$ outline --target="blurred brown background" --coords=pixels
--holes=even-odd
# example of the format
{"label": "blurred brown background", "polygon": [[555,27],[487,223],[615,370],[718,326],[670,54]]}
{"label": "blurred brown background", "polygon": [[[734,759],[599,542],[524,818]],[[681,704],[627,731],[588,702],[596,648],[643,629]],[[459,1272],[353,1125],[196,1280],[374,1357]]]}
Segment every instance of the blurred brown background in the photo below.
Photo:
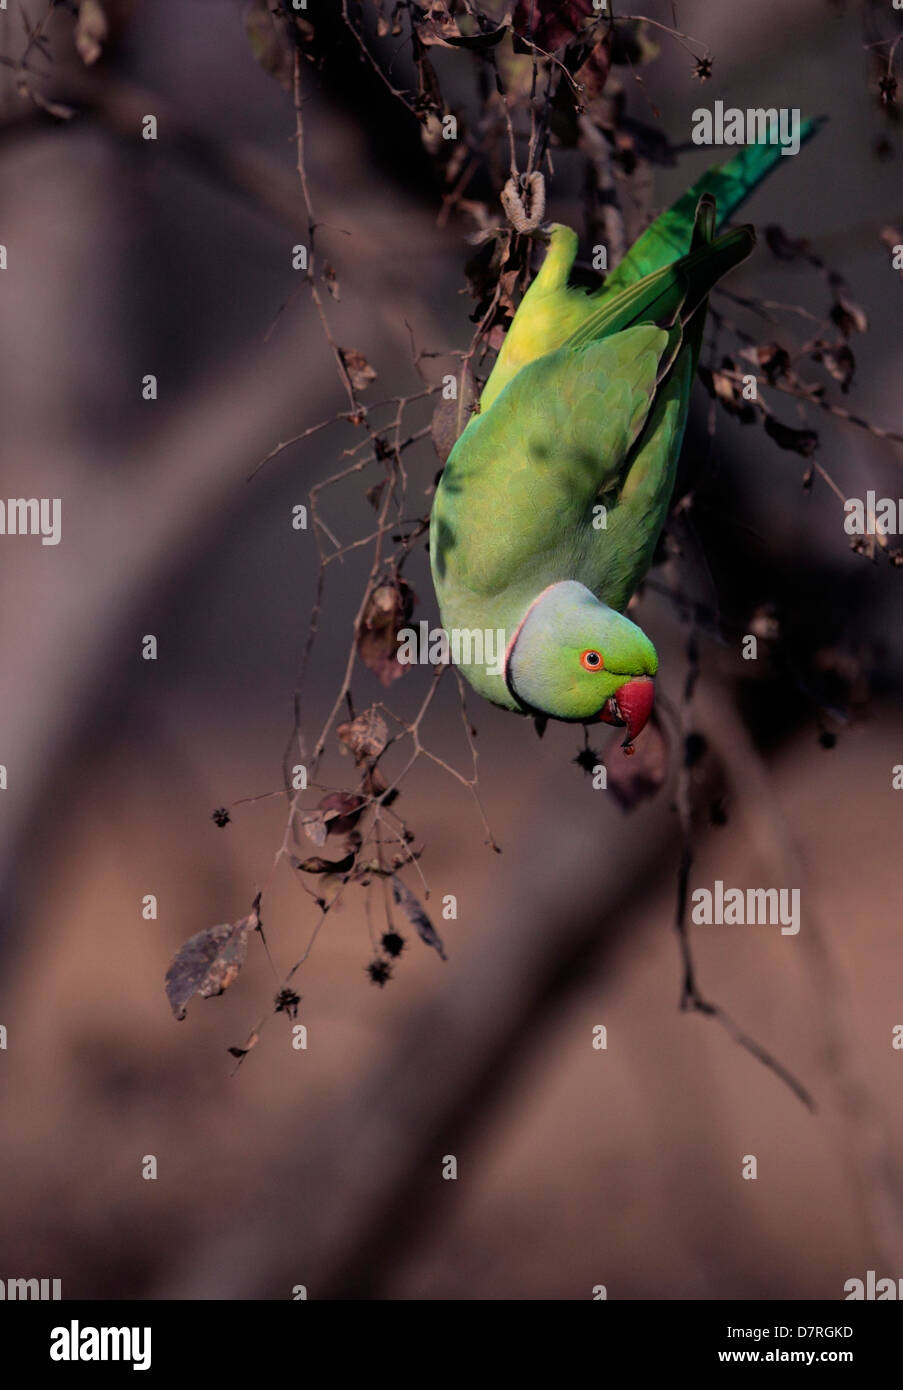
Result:
{"label": "blurred brown background", "polygon": [[[59,75],[149,93],[162,130],[157,147],[124,140],[103,116],[53,126],[3,75],[0,362],[4,495],[62,497],[63,543],[0,537],[0,755],[10,782],[0,796],[0,1018],[9,1036],[0,1058],[0,1277],[62,1277],[64,1297],[289,1297],[296,1283],[315,1296],[446,1299],[587,1298],[603,1283],[611,1298],[841,1298],[848,1277],[903,1276],[903,1054],[891,1050],[892,1026],[903,1023],[899,793],[891,791],[891,765],[903,761],[899,573],[851,553],[839,503],[823,485],[802,491],[802,460],[718,414],[715,474],[693,524],[702,544],[657,573],[709,604],[716,592],[742,630],[757,602],[775,602],[808,670],[821,653],[857,675],[835,747],[818,743],[824,720],[784,673],[752,674],[723,643],[701,637],[702,676],[691,707],[728,824],[700,831],[690,884],[800,887],[803,930],[697,928],[693,942],[701,989],[803,1081],[818,1103],[814,1114],[713,1020],[679,1011],[680,963],[672,925],[681,842],[674,782],[627,817],[572,764],[580,739],[563,725],[539,741],[530,725],[473,701],[483,799],[502,855],[491,854],[466,789],[422,761],[405,784],[402,808],[416,828],[435,916],[443,893],[457,894],[458,921],[441,922],[449,963],[412,939],[388,988],[373,988],[363,892],[349,893],[296,980],[310,1045],[295,1052],[286,1018],[274,1018],[236,1076],[228,1054],[270,1005],[274,976],[257,940],[237,984],[174,1022],[162,987],[176,947],[201,927],[240,918],[269,872],[286,820],[280,798],[238,808],[225,831],[209,819],[214,806],[277,789],[317,567],[309,535],[291,530],[291,509],[359,437],[349,428],[316,436],[247,478],[272,445],[345,405],[308,296],[294,294],[265,343],[274,315],[298,285],[289,256],[305,225],[294,169],[292,100],[253,61],[238,2],[143,0],[92,75],[83,74],[63,15],[48,27]],[[643,79],[666,132],[681,141],[697,104],[788,105],[831,117],[814,144],[780,168],[747,210],[759,226],[776,220],[842,271],[869,317],[849,409],[899,431],[903,288],[877,233],[900,219],[900,152],[873,153],[885,126],[869,85],[860,6],[813,0],[718,6],[681,2],[679,23],[716,54],[712,82],[700,89],[685,51],[668,40]],[[307,163],[324,252],[338,270],[343,299],[330,308],[338,341],[361,350],[378,369],[377,398],[418,390],[409,343],[442,352],[468,344],[464,224],[440,227],[414,132],[351,56],[307,83]],[[361,555],[331,569],[325,619],[303,694],[306,733],[315,737],[338,685],[367,564]],[[816,413],[821,462],[847,494],[899,495],[900,448]],[[316,913],[283,864],[266,901],[265,927],[280,976],[304,949]],[[825,308],[824,284],[760,251],[730,282],[732,293]],[[661,653],[663,693],[680,701],[688,632],[673,604],[650,590],[641,617]],[[444,681],[424,732],[431,749],[469,769],[452,680]],[[177,121],[249,162],[266,194],[213,172],[172,133]],[[358,486],[326,508],[343,541],[367,532],[373,516]],[[712,157],[694,150],[674,168],[656,169],[656,204],[673,197]],[[551,213],[580,222],[577,168],[563,153]],[[424,507],[438,465],[428,440],[405,457]],[[411,569],[419,616],[438,621],[422,546]],[[15,60],[26,41],[19,4],[0,15],[2,53]],[[394,707],[413,713],[430,677],[421,667],[389,694]],[[687,451],[709,451],[702,389]],[[357,673],[357,706],[384,694],[372,674]],[[341,785],[349,766],[331,752],[323,775]],[[159,661],[139,659],[143,634],[158,636]],[[160,400],[143,402],[139,382],[153,372]],[[758,1181],[740,1179],[745,1154],[758,1156]],[[158,896],[159,920],[142,920],[141,899]],[[444,1154],[458,1157],[457,1182],[441,1179]],[[158,1158],[157,1181],[140,1177],[145,1154]],[[608,1028],[607,1051],[591,1047],[597,1023]],[[670,23],[671,5],[650,3],[645,12]],[[638,85],[628,99],[650,120]]]}

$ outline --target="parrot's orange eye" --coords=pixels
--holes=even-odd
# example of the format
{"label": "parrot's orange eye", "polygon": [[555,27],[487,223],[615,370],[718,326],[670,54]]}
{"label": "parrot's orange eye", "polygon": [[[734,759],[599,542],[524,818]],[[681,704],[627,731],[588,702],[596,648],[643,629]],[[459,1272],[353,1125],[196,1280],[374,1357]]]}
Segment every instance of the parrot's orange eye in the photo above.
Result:
{"label": "parrot's orange eye", "polygon": [[582,653],[580,658],[581,664],[587,671],[594,672],[602,670],[604,665],[602,656],[596,649],[588,649]]}

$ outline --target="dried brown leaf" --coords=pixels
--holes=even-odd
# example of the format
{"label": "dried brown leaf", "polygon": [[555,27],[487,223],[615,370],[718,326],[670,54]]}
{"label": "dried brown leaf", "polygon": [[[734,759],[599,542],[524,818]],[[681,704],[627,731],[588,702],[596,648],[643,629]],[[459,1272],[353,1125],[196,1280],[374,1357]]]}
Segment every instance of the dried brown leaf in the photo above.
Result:
{"label": "dried brown leaf", "polygon": [[575,81],[582,87],[581,106],[590,110],[601,97],[606,84],[611,64],[611,48],[610,35],[606,35],[601,41],[594,46],[589,55],[577,69],[574,75]]}
{"label": "dried brown leaf", "polygon": [[358,765],[373,760],[381,754],[388,740],[388,729],[384,719],[375,706],[370,708],[350,722],[341,725],[335,730],[340,743],[351,752]]}
{"label": "dried brown leaf", "polygon": [[101,0],[80,0],[75,31],[75,47],[85,65],[89,66],[95,63],[101,55],[104,43],[108,37],[109,29],[108,19]]}
{"label": "dried brown leaf", "polygon": [[184,1019],[188,1002],[195,993],[203,997],[212,997],[223,993],[235,980],[246,959],[248,934],[260,926],[259,895],[248,916],[232,924],[220,924],[200,931],[186,941],[173,958],[165,976],[165,990],[175,1017],[180,1020]]}
{"label": "dried brown leaf", "polygon": [[364,798],[356,794],[344,792],[336,792],[328,794],[321,799],[317,807],[326,823],[326,835],[345,834],[354,829],[366,805]]}
{"label": "dried brown leaf", "polygon": [[788,375],[791,367],[791,360],[788,351],[778,343],[768,343],[742,349],[738,355],[752,362],[763,371],[770,384],[774,384],[779,379]]}
{"label": "dried brown leaf", "polygon": [[855,358],[847,342],[840,342],[833,344],[819,341],[814,344],[811,355],[813,360],[823,365],[835,381],[839,382],[842,391],[846,393],[851,385],[855,372]]}
{"label": "dried brown leaf", "polygon": [[404,580],[395,577],[378,584],[372,591],[359,627],[357,641],[358,652],[364,664],[378,676],[382,684],[387,687],[409,669],[398,661],[398,632],[408,623],[415,600],[414,592]]}
{"label": "dried brown leaf", "polygon": [[240,1061],[256,1046],[259,1040],[259,1034],[255,1029],[249,1036],[244,1047],[231,1046],[227,1049],[228,1053]]}
{"label": "dried brown leaf", "polygon": [[839,292],[831,310],[831,319],[838,326],[845,337],[849,337],[854,331],[862,333],[866,332],[868,328],[868,318],[860,306]]}
{"label": "dried brown leaf", "polygon": [[314,874],[341,874],[346,873],[353,867],[355,858],[354,853],[350,853],[340,860],[328,860],[320,856],[313,856],[301,861],[293,858],[293,866],[302,872]]}
{"label": "dried brown leaf", "polygon": [[805,238],[795,239],[790,237],[779,224],[771,224],[765,227],[765,236],[766,242],[773,255],[780,260],[790,262],[800,258],[810,258],[810,244]]}
{"label": "dried brown leaf", "polygon": [[771,415],[767,415],[764,420],[765,431],[781,448],[798,453],[807,458],[813,457],[817,449],[819,440],[818,434],[813,429],[790,427]]}
{"label": "dried brown leaf", "polygon": [[727,370],[711,370],[701,365],[698,370],[699,379],[712,396],[719,401],[728,412],[736,416],[743,423],[751,423],[756,418],[756,410],[752,403],[743,397],[740,384],[736,377],[736,364],[730,359],[725,359],[724,366]]}
{"label": "dried brown leaf", "polygon": [[376,379],[377,373],[362,354],[356,350],[339,348],[339,354],[350,381],[355,391],[361,391],[367,389]]}
{"label": "dried brown leaf", "polygon": [[412,35],[412,53],[418,77],[418,88],[414,104],[416,109],[423,114],[432,113],[438,116],[443,113],[444,103],[438,77],[428,56],[426,47],[415,29]]}
{"label": "dried brown leaf", "polygon": [[443,943],[416,895],[393,873],[392,878],[393,897],[396,904],[400,907],[423,941],[436,950],[442,960],[447,960]]}
{"label": "dried brown leaf", "polygon": [[485,51],[497,45],[504,37],[508,30],[508,24],[503,22],[496,28],[487,29],[468,34],[461,33],[454,19],[446,13],[441,13],[417,26],[417,36],[426,47],[435,45],[448,48],[462,48],[477,51]]}
{"label": "dried brown leaf", "polygon": [[477,396],[475,381],[468,365],[464,364],[456,376],[456,399],[441,399],[434,411],[431,428],[432,439],[439,460],[444,465],[454,445],[466,426],[476,406]]}

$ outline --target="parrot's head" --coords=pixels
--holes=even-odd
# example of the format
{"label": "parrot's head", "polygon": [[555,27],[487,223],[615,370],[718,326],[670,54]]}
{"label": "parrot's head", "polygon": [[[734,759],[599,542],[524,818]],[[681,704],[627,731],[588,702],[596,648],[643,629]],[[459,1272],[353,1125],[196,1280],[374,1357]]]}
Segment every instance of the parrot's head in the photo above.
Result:
{"label": "parrot's head", "polygon": [[603,722],[626,727],[625,747],[630,745],[648,721],[652,709],[657,658],[653,645],[638,626],[600,601],[583,585],[575,581],[563,581],[550,585],[532,603],[509,642],[505,662],[505,677],[510,693],[526,711],[572,722]]}

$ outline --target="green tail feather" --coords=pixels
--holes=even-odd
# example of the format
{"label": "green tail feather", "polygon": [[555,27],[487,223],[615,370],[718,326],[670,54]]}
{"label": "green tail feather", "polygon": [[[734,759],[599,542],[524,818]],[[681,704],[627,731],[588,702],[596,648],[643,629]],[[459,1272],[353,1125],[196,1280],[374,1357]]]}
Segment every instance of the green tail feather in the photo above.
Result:
{"label": "green tail feather", "polygon": [[[716,202],[713,194],[703,193],[697,206],[691,240],[691,252],[713,242],[718,225],[718,218]],[[706,316],[707,298],[701,304],[688,320],[685,335],[685,344],[692,364],[690,378],[694,377],[702,345]]]}
{"label": "green tail feather", "polygon": [[[720,230],[781,160],[781,147],[776,144],[757,144],[744,147],[722,165],[713,166],[641,235],[598,292],[600,298],[625,289],[636,281],[669,264],[686,252],[700,197],[713,195],[717,206],[716,229]],[[823,117],[803,121],[800,133],[801,144],[808,140],[824,123]]]}

